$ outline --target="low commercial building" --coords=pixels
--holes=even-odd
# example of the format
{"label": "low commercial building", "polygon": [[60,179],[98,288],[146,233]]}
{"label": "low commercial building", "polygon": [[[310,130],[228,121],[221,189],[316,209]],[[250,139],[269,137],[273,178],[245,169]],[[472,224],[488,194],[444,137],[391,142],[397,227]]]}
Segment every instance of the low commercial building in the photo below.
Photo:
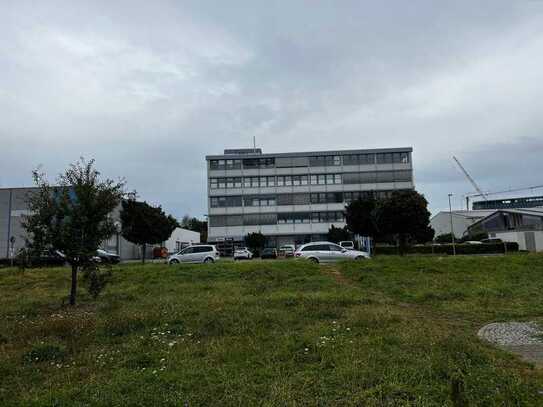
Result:
{"label": "low commercial building", "polygon": [[493,213],[476,222],[468,228],[470,234],[486,233],[492,238],[499,238],[504,241],[517,242],[520,250],[535,251],[539,252],[543,251],[543,208],[530,208],[528,209],[508,209],[493,211]]}
{"label": "low commercial building", "polygon": [[441,211],[431,218],[430,223],[435,232],[435,237],[442,235],[451,233],[451,213],[452,215],[453,230],[456,238],[459,239],[463,237],[467,234],[468,228],[476,222],[495,212],[494,210],[473,210],[469,211],[465,210],[456,210],[451,212],[447,211]]}
{"label": "low commercial building", "polygon": [[331,225],[342,228],[345,224],[344,209],[346,204],[361,197],[372,195],[379,198],[388,196],[393,190],[408,190],[414,188],[411,154],[412,148],[319,151],[265,154],[259,149],[247,149],[225,150],[223,155],[211,155],[206,157],[208,176],[208,242],[216,242],[223,255],[230,255],[235,245],[242,245],[247,233],[260,232],[265,235],[267,247],[279,247],[285,244],[299,245],[307,242],[325,239]]}

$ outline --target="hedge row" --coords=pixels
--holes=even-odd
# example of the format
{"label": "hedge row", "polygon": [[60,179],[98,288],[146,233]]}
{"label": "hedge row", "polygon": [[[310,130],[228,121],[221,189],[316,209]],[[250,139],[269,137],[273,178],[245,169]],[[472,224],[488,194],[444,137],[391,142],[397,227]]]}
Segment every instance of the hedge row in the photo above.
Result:
{"label": "hedge row", "polygon": [[[504,243],[467,244],[456,244],[456,254],[497,254],[506,252],[517,252],[519,249],[518,243],[514,242],[508,242]],[[453,254],[453,248],[452,244],[444,244],[442,245],[412,246],[406,249],[406,254]],[[379,246],[374,249],[374,255],[394,255],[398,254],[398,248],[394,246]]]}

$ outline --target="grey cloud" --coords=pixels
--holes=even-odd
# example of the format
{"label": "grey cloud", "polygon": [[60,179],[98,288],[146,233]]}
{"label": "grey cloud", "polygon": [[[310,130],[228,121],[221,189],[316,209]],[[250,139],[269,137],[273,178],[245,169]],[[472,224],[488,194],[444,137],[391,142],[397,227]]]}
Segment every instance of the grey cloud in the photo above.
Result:
{"label": "grey cloud", "polygon": [[206,210],[204,155],[221,152],[226,147],[251,146],[253,135],[266,151],[343,148],[413,146],[417,185],[429,200],[433,211],[447,207],[447,193],[455,192],[457,204],[462,205],[461,195],[472,190],[450,159],[457,154],[485,189],[493,190],[539,183],[542,122],[539,111],[543,66],[543,6],[537,2],[516,3],[495,0],[478,2],[462,1],[436,5],[434,1],[344,2],[165,2],[13,2],[0,4],[0,147],[0,186],[29,185],[31,169],[41,162],[52,176],[81,155],[96,158],[98,166],[109,177],[122,176],[147,200],[159,203],[179,217],[188,212],[201,216]]}

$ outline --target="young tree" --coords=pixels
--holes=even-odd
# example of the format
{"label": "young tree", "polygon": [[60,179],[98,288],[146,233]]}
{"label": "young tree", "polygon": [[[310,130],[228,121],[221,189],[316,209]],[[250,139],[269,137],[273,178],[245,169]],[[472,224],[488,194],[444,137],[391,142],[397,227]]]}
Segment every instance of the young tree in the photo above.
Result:
{"label": "young tree", "polygon": [[255,233],[250,233],[245,236],[245,243],[246,245],[253,253],[258,254],[265,244],[265,237],[262,233],[258,232],[253,232]]}
{"label": "young tree", "polygon": [[347,228],[352,232],[361,236],[376,237],[380,232],[378,214],[379,201],[372,197],[367,197],[353,201],[346,207],[345,214]]}
{"label": "young tree", "polygon": [[337,228],[333,225],[332,224],[328,232],[327,239],[332,242],[337,243],[341,242],[342,241],[346,241],[351,240],[352,237],[350,232],[349,231],[346,226],[343,228]]}
{"label": "young tree", "polygon": [[122,226],[121,234],[127,240],[142,247],[142,262],[145,263],[146,251],[147,244],[155,244],[164,242],[170,237],[175,228],[179,226],[177,220],[170,215],[166,215],[160,206],[154,207],[145,202],[139,202],[134,199],[122,200],[122,209],[120,215]]}
{"label": "young tree", "polygon": [[70,305],[76,304],[78,270],[90,262],[100,244],[114,234],[116,230],[111,214],[123,197],[124,182],[115,182],[108,179],[102,181],[99,177],[100,173],[94,167],[94,159],[87,162],[82,157],[79,162],[72,164],[58,179],[58,185],[53,187],[48,182],[44,173],[33,171],[33,177],[38,190],[27,197],[30,214],[23,219],[23,226],[28,233],[27,246],[36,254],[45,249],[50,248],[62,251],[71,267]]}
{"label": "young tree", "polygon": [[430,213],[427,208],[428,203],[424,196],[413,190],[407,190],[405,191],[396,191],[388,198],[384,200],[380,206],[380,227],[383,233],[395,236],[399,244],[399,250],[401,255],[403,255],[408,244],[412,241],[424,243],[428,237],[433,236],[433,229],[429,226],[430,220]]}

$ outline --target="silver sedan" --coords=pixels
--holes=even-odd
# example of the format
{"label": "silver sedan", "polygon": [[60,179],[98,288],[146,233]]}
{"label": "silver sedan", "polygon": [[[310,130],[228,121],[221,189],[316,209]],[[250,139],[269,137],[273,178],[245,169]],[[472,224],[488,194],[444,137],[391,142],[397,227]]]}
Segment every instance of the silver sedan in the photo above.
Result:
{"label": "silver sedan", "polygon": [[295,255],[296,258],[305,258],[316,263],[327,263],[345,260],[361,260],[370,258],[369,253],[355,250],[348,250],[334,243],[328,242],[312,242],[301,246],[296,250]]}

